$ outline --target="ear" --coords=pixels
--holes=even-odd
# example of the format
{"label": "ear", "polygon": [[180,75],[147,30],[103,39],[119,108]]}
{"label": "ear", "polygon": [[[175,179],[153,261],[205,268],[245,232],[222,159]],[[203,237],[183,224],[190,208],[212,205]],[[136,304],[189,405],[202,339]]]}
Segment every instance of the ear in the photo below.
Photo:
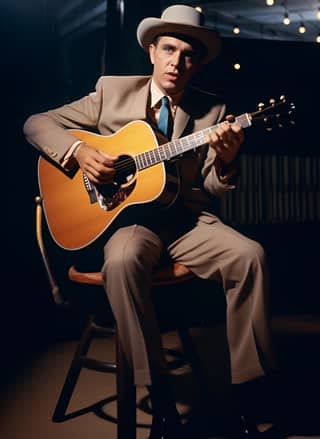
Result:
{"label": "ear", "polygon": [[149,46],[149,56],[151,64],[155,65],[154,64],[154,56],[156,48],[156,47],[152,42]]}

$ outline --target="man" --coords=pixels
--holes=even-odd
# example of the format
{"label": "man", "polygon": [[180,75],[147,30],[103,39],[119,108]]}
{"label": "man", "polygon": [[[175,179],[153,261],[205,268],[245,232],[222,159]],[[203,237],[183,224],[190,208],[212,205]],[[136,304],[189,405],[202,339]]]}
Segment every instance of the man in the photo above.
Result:
{"label": "man", "polygon": [[[245,237],[222,223],[215,213],[215,198],[235,188],[238,152],[243,140],[243,133],[240,125],[226,121],[210,134],[199,148],[186,154],[178,163],[181,185],[178,198],[174,206],[165,212],[140,218],[137,223],[119,228],[107,242],[104,249],[104,263],[102,269],[107,295],[115,316],[121,342],[130,365],[133,369],[136,386],[148,386],[154,413],[150,439],[184,437],[170,386],[168,369],[162,352],[160,335],[150,294],[152,273],[165,253],[187,267],[199,277],[221,282],[226,293],[227,307],[227,328],[233,384],[242,384],[264,375],[266,367],[274,367],[265,307],[267,280],[264,251],[259,244]],[[95,130],[104,135],[111,135],[133,120],[142,119],[149,123],[161,143],[166,141],[159,128],[162,97],[167,96],[169,107],[169,130],[164,135],[175,139],[224,121],[225,107],[218,97],[190,86],[190,81],[199,70],[219,53],[220,41],[217,32],[203,26],[203,15],[191,6],[175,5],[167,8],[160,18],[146,18],[138,25],[137,36],[140,46],[149,54],[153,69],[152,77],[100,77],[94,93],[60,108],[32,116],[25,122],[24,131],[29,142],[67,171],[79,166],[93,185],[113,184],[119,157],[97,149],[73,136],[67,129],[76,128]]]}

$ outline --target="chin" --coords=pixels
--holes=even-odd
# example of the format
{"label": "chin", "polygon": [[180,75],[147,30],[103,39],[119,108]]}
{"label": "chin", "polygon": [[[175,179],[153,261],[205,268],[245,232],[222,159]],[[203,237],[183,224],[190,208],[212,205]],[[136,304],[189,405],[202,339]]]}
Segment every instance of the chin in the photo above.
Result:
{"label": "chin", "polygon": [[172,82],[168,81],[163,85],[163,89],[168,93],[176,93],[182,89],[180,85],[180,87],[176,84]]}

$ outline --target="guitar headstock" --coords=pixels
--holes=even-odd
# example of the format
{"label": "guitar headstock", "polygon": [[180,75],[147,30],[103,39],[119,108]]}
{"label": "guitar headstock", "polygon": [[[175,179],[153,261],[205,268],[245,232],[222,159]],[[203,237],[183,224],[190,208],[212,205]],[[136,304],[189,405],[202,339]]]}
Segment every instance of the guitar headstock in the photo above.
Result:
{"label": "guitar headstock", "polygon": [[272,98],[269,102],[269,106],[262,103],[258,104],[258,110],[249,114],[251,119],[252,125],[264,126],[267,131],[272,131],[273,128],[277,127],[281,128],[285,126],[295,125],[294,117],[294,113],[295,107],[294,103],[288,103],[285,96],[281,96],[278,102]]}

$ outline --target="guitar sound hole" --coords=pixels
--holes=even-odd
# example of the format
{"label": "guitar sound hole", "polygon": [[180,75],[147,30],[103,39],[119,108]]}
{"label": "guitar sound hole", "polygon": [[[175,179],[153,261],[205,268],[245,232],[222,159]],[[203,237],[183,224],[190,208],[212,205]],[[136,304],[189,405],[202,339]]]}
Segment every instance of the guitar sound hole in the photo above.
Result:
{"label": "guitar sound hole", "polygon": [[116,168],[116,173],[115,180],[116,184],[121,185],[129,182],[135,177],[136,171],[136,166],[134,160],[131,156],[127,155],[120,155],[118,161],[115,166]]}
{"label": "guitar sound hole", "polygon": [[134,160],[131,156],[127,155],[120,155],[118,161],[115,166],[116,170],[116,173],[113,184],[103,185],[97,185],[97,188],[100,194],[101,194],[105,197],[110,198],[114,196],[118,191],[120,186],[128,183],[135,178],[136,170],[136,166]]}

